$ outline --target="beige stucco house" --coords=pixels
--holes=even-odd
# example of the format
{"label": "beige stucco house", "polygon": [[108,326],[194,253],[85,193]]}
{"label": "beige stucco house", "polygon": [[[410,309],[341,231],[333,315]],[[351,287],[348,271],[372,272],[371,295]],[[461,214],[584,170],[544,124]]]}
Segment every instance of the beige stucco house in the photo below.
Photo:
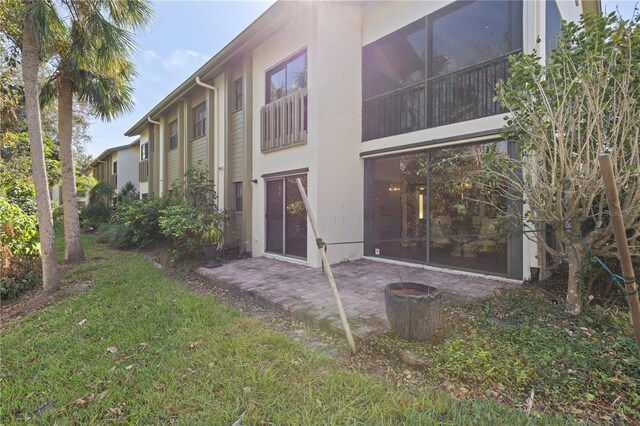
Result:
{"label": "beige stucco house", "polygon": [[140,152],[146,153],[131,169],[140,174],[140,193],[152,196],[165,195],[190,166],[204,165],[218,189],[220,206],[236,212],[226,238],[254,256],[269,256],[317,267],[322,266],[294,179],[302,177],[325,242],[332,243],[328,251],[330,262],[367,258],[522,280],[537,263],[535,246],[526,239],[501,233],[498,213],[486,204],[468,202],[479,194],[463,177],[481,164],[483,152],[490,149],[508,153],[513,149],[499,135],[505,112],[493,99],[495,83],[506,76],[509,54],[536,49],[543,55],[554,45],[562,19],[576,20],[582,12],[599,12],[599,1],[325,1],[278,2],[126,131],[126,136],[139,136]]}

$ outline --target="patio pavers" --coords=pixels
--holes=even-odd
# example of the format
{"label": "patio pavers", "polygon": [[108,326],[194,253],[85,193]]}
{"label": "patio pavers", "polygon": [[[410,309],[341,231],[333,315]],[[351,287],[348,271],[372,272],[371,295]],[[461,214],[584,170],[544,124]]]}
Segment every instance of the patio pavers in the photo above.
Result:
{"label": "patio pavers", "polygon": [[[488,297],[503,289],[516,289],[520,284],[493,279],[464,275],[363,259],[331,266],[354,337],[365,340],[375,334],[385,333],[389,329],[384,306],[384,288],[388,283],[402,281],[424,283],[441,289],[446,299],[461,302],[467,302]],[[263,257],[256,257],[231,262],[214,269],[203,267],[197,269],[198,274],[218,281],[220,285],[237,290],[263,305],[291,313],[300,320],[327,330],[342,332],[342,328],[332,292],[322,270],[281,260]]]}

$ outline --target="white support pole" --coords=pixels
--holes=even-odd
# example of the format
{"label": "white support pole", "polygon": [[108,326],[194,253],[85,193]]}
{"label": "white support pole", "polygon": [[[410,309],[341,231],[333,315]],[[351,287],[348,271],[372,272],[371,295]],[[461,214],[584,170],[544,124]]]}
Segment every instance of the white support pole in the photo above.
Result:
{"label": "white support pole", "polygon": [[[352,353],[356,352],[355,344],[339,294],[326,253],[326,246],[323,244],[319,244],[318,246],[325,269],[328,281],[332,290],[346,336]],[[304,188],[301,179],[297,178],[297,184],[306,209],[307,215],[317,242],[322,241],[319,235],[315,219]]]}

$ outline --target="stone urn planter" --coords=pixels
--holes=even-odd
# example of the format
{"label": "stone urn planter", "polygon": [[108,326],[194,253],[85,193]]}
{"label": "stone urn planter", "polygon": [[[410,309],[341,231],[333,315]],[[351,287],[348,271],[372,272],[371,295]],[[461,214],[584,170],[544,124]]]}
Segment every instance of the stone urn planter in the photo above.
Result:
{"label": "stone urn planter", "polygon": [[201,244],[205,257],[208,260],[215,260],[218,256],[218,245],[216,244],[203,244],[205,243]]}
{"label": "stone urn planter", "polygon": [[431,337],[436,331],[442,310],[442,294],[437,288],[423,284],[407,282],[403,283],[393,283],[386,286],[385,291],[385,307],[388,320],[394,332],[401,338],[412,341],[424,341]]}

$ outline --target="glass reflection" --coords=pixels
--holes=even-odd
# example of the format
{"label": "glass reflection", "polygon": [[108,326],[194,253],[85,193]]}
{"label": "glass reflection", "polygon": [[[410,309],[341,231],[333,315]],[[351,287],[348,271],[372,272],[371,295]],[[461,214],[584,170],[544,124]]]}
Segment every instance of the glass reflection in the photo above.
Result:
{"label": "glass reflection", "polygon": [[426,154],[418,154],[374,160],[373,175],[372,234],[374,251],[381,256],[425,262],[426,258]]}

